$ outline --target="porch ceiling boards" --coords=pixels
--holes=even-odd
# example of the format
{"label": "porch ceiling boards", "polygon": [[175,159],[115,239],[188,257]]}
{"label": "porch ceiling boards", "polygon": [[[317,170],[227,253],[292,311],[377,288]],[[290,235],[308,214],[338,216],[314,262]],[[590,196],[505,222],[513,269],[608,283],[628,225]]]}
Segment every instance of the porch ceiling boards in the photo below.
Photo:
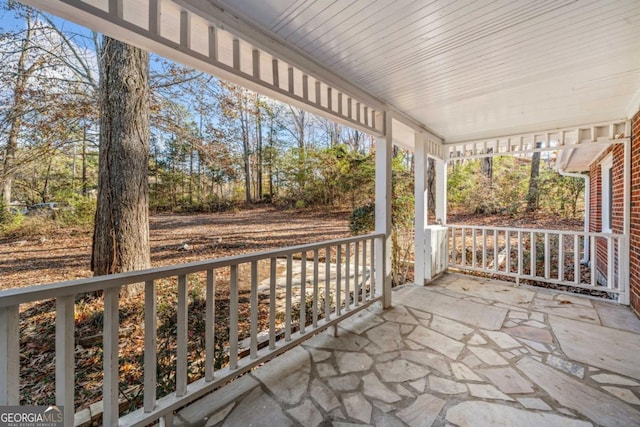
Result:
{"label": "porch ceiling boards", "polygon": [[[290,0],[207,0],[212,4],[254,25],[381,100],[419,121],[449,142],[457,142],[624,119],[640,105],[640,2],[635,0],[583,1],[568,0],[426,1],[398,0],[360,0],[348,1]],[[193,6],[203,1],[181,0]]]}

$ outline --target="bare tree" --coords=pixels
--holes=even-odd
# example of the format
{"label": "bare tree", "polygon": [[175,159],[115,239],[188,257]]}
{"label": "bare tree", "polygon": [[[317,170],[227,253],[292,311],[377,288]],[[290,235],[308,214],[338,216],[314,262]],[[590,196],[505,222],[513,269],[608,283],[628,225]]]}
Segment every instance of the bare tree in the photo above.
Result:
{"label": "bare tree", "polygon": [[[83,36],[63,31],[48,16],[28,7],[10,3],[7,7],[24,21],[24,29],[0,33],[0,62],[4,63],[0,71],[0,105],[0,153],[2,160],[0,168],[0,191],[3,203],[7,206],[15,195],[14,186],[35,190],[25,186],[25,167],[46,157],[48,161],[56,153],[65,153],[65,146],[75,145],[80,140],[79,131],[81,122],[85,124],[94,120],[96,116],[94,96],[97,86],[92,70],[94,56],[76,44]],[[49,182],[51,167],[47,167],[45,183]],[[20,196],[30,199],[22,190]]]}
{"label": "bare tree", "polygon": [[18,138],[20,130],[24,120],[24,115],[27,108],[27,95],[26,97],[28,79],[41,64],[38,60],[29,65],[27,61],[33,41],[35,30],[35,25],[31,8],[26,8],[25,13],[26,29],[24,37],[21,42],[18,55],[15,84],[13,91],[12,105],[9,106],[8,123],[9,130],[6,144],[4,148],[2,171],[0,178],[0,190],[2,193],[2,201],[5,208],[9,207],[11,200],[11,194],[16,165],[16,153],[18,146]]}
{"label": "bare tree", "polygon": [[[538,207],[538,179],[540,171],[540,151],[533,152],[532,158],[530,175],[528,191],[527,196],[527,203],[526,212],[535,212]],[[541,142],[536,142],[536,148],[541,148]]]}

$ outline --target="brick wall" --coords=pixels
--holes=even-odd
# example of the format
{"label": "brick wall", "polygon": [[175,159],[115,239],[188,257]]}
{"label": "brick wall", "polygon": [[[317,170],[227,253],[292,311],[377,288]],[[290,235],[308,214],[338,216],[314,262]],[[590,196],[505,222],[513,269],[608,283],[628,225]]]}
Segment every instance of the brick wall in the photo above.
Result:
{"label": "brick wall", "polygon": [[[630,255],[629,259],[630,279],[630,301],[632,309],[640,316],[640,111],[632,118],[631,151],[631,207],[630,230]],[[624,178],[623,174],[624,160],[624,146],[616,145],[606,150],[591,166],[590,170],[591,184],[590,207],[590,231],[597,232],[602,231],[602,180],[600,162],[612,152],[613,158],[613,193],[612,232],[617,233],[623,233]],[[607,264],[607,254],[605,241],[597,241],[596,248],[597,253],[596,268],[606,278]]]}
{"label": "brick wall", "polygon": [[[602,232],[602,183],[601,162],[610,155],[612,155],[613,180],[612,184],[613,190],[611,230],[614,234],[623,234],[624,194],[624,146],[621,144],[616,144],[607,149],[601,155],[590,167],[591,188],[590,195],[590,231],[595,232]],[[601,276],[607,278],[607,267],[608,263],[607,242],[605,238],[596,238],[596,267]],[[613,263],[617,263],[617,246],[615,249],[616,258]]]}
{"label": "brick wall", "polygon": [[640,315],[640,110],[632,120],[631,171],[631,189],[632,194],[631,198],[630,263],[630,293],[631,305],[634,311]]}

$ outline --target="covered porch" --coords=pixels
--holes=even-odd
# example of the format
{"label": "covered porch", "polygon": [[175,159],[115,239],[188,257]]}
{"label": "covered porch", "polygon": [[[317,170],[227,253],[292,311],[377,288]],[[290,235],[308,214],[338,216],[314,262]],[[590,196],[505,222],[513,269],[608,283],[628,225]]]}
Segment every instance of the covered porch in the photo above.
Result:
{"label": "covered porch", "polygon": [[[640,320],[629,310],[631,199],[631,119],[640,106],[638,4],[621,0],[607,8],[599,4],[500,2],[495,4],[392,2],[392,12],[366,1],[352,2],[358,10],[337,11],[320,2],[276,2],[164,0],[28,0],[29,4],[377,137],[374,234],[248,255],[0,292],[0,406],[20,402],[19,306],[54,297],[56,330],[56,404],[64,406],[65,418],[83,426],[100,421],[106,425],[352,425],[634,425],[640,423]],[[526,155],[540,150],[561,152],[565,171],[618,143],[625,147],[621,233],[462,227],[446,224],[446,164],[460,159],[500,155]],[[76,295],[100,290],[104,294],[103,337],[104,369],[102,412],[74,409],[74,307]],[[416,283],[391,290],[391,163],[394,144],[416,152]],[[145,282],[143,401],[126,414],[120,412],[119,294],[122,287]],[[165,395],[156,394],[157,286],[163,280],[176,281],[175,388]],[[610,261],[602,272],[608,293],[621,304],[569,294],[447,273],[454,269],[515,278],[516,282],[537,281],[591,291],[603,289],[592,264],[588,283],[577,273],[588,253],[593,261],[600,246]],[[190,376],[189,292],[195,277],[205,290],[203,374],[198,380]],[[225,365],[216,367],[215,326],[216,286],[228,286],[229,338],[223,350]],[[436,225],[427,223],[425,190],[427,158],[436,159]],[[270,308],[268,326],[260,330],[259,264],[270,265],[265,294]],[[251,328],[241,337],[238,328],[241,305]],[[542,265],[536,264],[536,241],[541,240]],[[284,263],[283,277],[276,277],[277,263]],[[311,25],[315,18],[333,30]],[[244,283],[247,293],[240,299],[239,287]]]}
{"label": "covered porch", "polygon": [[176,413],[172,423],[179,426],[296,425],[308,426],[327,425],[425,426],[434,425],[481,426],[509,425],[516,426],[630,426],[640,422],[640,371],[636,359],[640,346],[640,321],[625,307],[595,299],[529,287],[514,287],[508,283],[448,273],[426,287],[407,285],[393,290],[393,308],[385,310],[375,305],[340,323],[336,333],[319,335]]}

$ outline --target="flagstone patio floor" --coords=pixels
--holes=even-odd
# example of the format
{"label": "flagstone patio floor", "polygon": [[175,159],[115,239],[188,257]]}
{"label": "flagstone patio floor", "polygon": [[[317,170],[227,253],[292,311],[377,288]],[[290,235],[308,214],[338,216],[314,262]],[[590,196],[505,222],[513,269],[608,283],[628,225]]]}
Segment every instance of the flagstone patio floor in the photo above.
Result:
{"label": "flagstone patio floor", "polygon": [[428,287],[408,285],[393,290],[393,308],[386,310],[373,306],[340,323],[337,338],[328,333],[322,333],[180,411],[173,422],[178,425],[269,426],[519,426],[640,426],[640,320],[626,307],[595,299],[456,274],[446,274]]}

